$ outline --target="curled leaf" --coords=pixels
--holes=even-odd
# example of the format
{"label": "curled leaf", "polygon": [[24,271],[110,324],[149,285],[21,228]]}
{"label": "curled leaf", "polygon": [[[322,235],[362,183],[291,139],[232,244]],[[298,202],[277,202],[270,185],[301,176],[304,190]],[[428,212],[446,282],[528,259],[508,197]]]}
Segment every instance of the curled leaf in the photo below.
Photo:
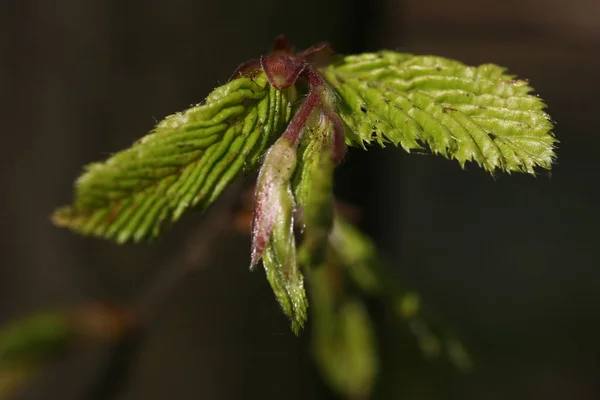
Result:
{"label": "curled leaf", "polygon": [[293,219],[294,200],[290,188],[290,181],[296,168],[297,150],[295,145],[289,142],[286,138],[282,137],[270,148],[261,167],[257,181],[256,188],[252,232],[252,258],[251,265],[254,266],[259,260],[270,238],[273,227],[276,221],[281,221],[283,214]]}
{"label": "curled leaf", "polygon": [[202,210],[209,206],[234,179],[242,173],[255,170],[260,158],[290,118],[291,106],[289,96],[293,97],[293,87],[286,91],[278,91],[269,85],[263,73],[253,78],[245,77],[235,79],[213,91],[203,104],[165,118],[150,134],[140,139],[130,148],[116,154],[104,162],[88,165],[85,172],[76,182],[74,203],[55,212],[53,222],[58,225],[68,227],[82,234],[114,239],[119,242],[134,241],[156,237],[164,225],[176,221],[188,208]]}
{"label": "curled leaf", "polygon": [[308,302],[304,286],[304,278],[296,259],[296,251],[293,239],[289,240],[286,234],[280,234],[277,226],[273,233],[273,237],[268,247],[266,248],[262,258],[267,278],[275,295],[282,309],[291,322],[292,331],[297,335],[303,329],[307,316]]}
{"label": "curled leaf", "polygon": [[302,329],[307,316],[307,309],[308,305],[304,289],[304,279],[297,262],[294,232],[294,222],[295,202],[291,188],[291,180],[296,167],[296,145],[288,141],[286,137],[281,137],[268,151],[259,174],[256,191],[256,201],[252,231],[252,266],[262,257],[267,277],[277,299],[286,315],[291,319],[292,329],[296,334]]}
{"label": "curled leaf", "polygon": [[470,67],[456,61],[440,57],[420,56],[388,51],[346,57],[323,69],[324,76],[339,96],[338,113],[349,129],[346,140],[349,144],[362,147],[374,141],[381,145],[390,142],[409,151],[427,146],[433,153],[457,160],[463,168],[467,161],[474,161],[490,172],[500,169],[507,172],[516,171],[534,174],[537,166],[550,170],[554,154],[554,146],[557,141],[551,131],[553,126],[544,110],[545,104],[537,97],[530,94],[532,89],[527,82],[506,74],[504,68],[491,64]]}
{"label": "curled leaf", "polygon": [[320,113],[307,127],[299,149],[298,169],[294,178],[294,194],[298,205],[302,234],[302,243],[299,251],[302,264],[308,266],[318,265],[323,262],[328,243],[328,236],[333,225],[333,209],[334,205],[333,186],[333,175],[335,166],[334,155],[334,124],[327,118],[326,114]]}

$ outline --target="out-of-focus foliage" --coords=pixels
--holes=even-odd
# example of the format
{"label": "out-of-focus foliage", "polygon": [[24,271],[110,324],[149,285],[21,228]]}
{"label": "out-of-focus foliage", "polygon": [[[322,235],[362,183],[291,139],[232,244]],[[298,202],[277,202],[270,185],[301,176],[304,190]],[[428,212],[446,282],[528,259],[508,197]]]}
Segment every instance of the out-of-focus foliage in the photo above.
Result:
{"label": "out-of-focus foliage", "polygon": [[131,325],[126,314],[119,310],[97,304],[89,304],[78,309],[61,312],[51,312],[39,313],[14,322],[0,329],[0,400],[8,399],[33,375],[42,367],[52,362],[67,351],[71,350],[77,343],[87,340],[102,341],[109,341],[118,339]]}
{"label": "out-of-focus foliage", "polygon": [[[537,167],[551,168],[556,140],[543,102],[532,94],[528,83],[505,73],[505,68],[490,64],[473,67],[445,58],[384,51],[336,58],[328,65],[311,65],[311,57],[329,56],[331,48],[322,44],[305,53],[291,54],[286,41],[285,45],[273,54],[243,65],[230,82],[214,90],[202,104],[163,119],[150,134],[104,162],[91,164],[76,182],[74,203],[55,212],[52,221],[80,233],[125,242],[157,237],[163,227],[179,219],[189,209],[205,210],[237,176],[260,168],[255,195],[251,266],[257,264],[261,258],[271,287],[284,313],[290,318],[293,331],[298,334],[310,313],[312,320],[313,349],[316,362],[330,386],[346,398],[367,399],[374,388],[379,367],[379,351],[365,299],[378,297],[398,319],[405,321],[424,354],[431,358],[445,357],[461,369],[469,369],[472,361],[459,340],[423,311],[419,295],[404,286],[383,264],[373,243],[334,211],[333,179],[335,167],[349,145],[362,148],[374,142],[382,146],[389,142],[408,151],[424,149],[458,161],[462,168],[470,160],[492,173],[497,171],[535,173]],[[53,355],[68,335],[58,325],[44,335],[30,334],[25,324],[3,339],[10,351],[0,343],[0,354],[42,357],[48,342]],[[10,369],[15,382],[23,377],[19,365]],[[311,309],[304,288],[304,273],[307,277]]]}

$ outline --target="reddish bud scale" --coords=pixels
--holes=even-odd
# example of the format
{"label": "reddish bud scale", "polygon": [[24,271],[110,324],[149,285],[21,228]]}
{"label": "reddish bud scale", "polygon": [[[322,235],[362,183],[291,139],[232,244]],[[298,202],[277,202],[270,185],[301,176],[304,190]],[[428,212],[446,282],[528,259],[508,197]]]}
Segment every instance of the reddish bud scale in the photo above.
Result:
{"label": "reddish bud scale", "polygon": [[278,90],[282,90],[287,88],[294,84],[304,69],[307,64],[301,59],[297,57],[282,53],[275,53],[261,56],[260,63],[267,76],[270,84]]}

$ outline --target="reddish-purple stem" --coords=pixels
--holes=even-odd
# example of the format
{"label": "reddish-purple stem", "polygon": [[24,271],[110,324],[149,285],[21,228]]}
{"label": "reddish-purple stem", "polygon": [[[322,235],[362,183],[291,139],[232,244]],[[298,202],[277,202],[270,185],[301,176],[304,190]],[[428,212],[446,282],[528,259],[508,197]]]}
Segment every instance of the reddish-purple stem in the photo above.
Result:
{"label": "reddish-purple stem", "polygon": [[302,136],[303,130],[308,119],[317,105],[319,105],[321,99],[318,93],[314,91],[310,91],[305,100],[300,107],[288,125],[282,136],[295,146],[297,146]]}
{"label": "reddish-purple stem", "polygon": [[306,65],[305,61],[297,57],[283,53],[274,53],[261,56],[260,63],[267,76],[269,83],[278,90],[282,90],[287,88],[294,84],[303,71]]}
{"label": "reddish-purple stem", "polygon": [[[308,94],[281,136],[286,141],[295,149],[301,140],[307,121],[317,107],[322,107],[321,114],[332,124],[332,142],[331,155],[333,162],[337,164],[343,157],[346,151],[344,125],[339,117],[331,107],[329,102],[325,102],[325,92],[330,90],[323,77],[314,69],[321,65],[325,65],[334,53],[328,43],[320,43],[296,55],[291,54],[289,43],[285,37],[277,37],[273,53],[261,57],[260,62],[254,60],[239,67],[234,76],[252,73],[258,68],[262,67],[271,86],[279,90],[285,89],[293,85],[299,77],[303,77],[308,85]],[[272,176],[262,176],[271,173],[270,168],[285,167],[263,165],[259,174],[258,182],[265,181],[257,187],[255,196],[256,202],[254,210],[252,233],[252,245],[251,266],[256,265],[260,259],[269,240],[275,220],[280,212],[280,205],[277,201],[275,191],[283,189],[278,185],[284,182],[275,182]]]}
{"label": "reddish-purple stem", "polygon": [[308,80],[309,91],[306,98],[288,125],[288,126],[282,136],[286,138],[291,143],[296,146],[299,142],[302,136],[303,129],[308,119],[316,107],[322,103],[321,94],[319,90],[325,85],[325,81],[310,65],[306,65],[302,75]]}

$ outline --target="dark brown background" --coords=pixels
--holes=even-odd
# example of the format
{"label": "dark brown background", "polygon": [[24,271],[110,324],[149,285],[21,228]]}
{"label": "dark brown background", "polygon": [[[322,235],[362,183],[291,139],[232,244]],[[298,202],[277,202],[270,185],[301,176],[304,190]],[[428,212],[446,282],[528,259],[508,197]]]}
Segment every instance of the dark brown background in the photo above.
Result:
{"label": "dark brown background", "polygon": [[[472,63],[493,62],[510,66],[510,71],[530,79],[558,123],[559,157],[551,176],[501,176],[494,179],[470,165],[464,172],[455,163],[433,157],[406,155],[394,149],[351,152],[340,171],[337,193],[363,208],[362,226],[374,236],[400,275],[415,285],[428,301],[469,343],[478,365],[473,374],[462,376],[443,366],[424,363],[408,338],[388,329],[374,306],[385,345],[384,371],[377,397],[389,399],[600,399],[600,270],[597,227],[600,222],[597,206],[600,88],[600,2],[595,0],[425,1],[239,1],[1,0],[0,5],[0,109],[2,113],[2,155],[0,162],[0,323],[42,308],[65,307],[100,298],[126,305],[176,250],[182,239],[203,217],[194,214],[178,225],[163,240],[151,246],[119,246],[80,237],[53,227],[47,219],[52,209],[70,200],[72,183],[81,166],[129,145],[163,116],[201,100],[213,87],[225,81],[238,63],[265,52],[276,34],[285,32],[299,49],[321,40],[329,40],[339,52],[359,52],[387,48],[442,55]],[[202,398],[213,399],[263,398],[331,398],[312,369],[305,336],[294,339],[260,272],[248,273],[248,238],[231,236],[215,253],[208,264],[185,281],[146,335],[128,386],[118,397],[128,399]],[[23,393],[22,399],[87,399],[103,355],[102,348],[78,354],[50,368]]]}

